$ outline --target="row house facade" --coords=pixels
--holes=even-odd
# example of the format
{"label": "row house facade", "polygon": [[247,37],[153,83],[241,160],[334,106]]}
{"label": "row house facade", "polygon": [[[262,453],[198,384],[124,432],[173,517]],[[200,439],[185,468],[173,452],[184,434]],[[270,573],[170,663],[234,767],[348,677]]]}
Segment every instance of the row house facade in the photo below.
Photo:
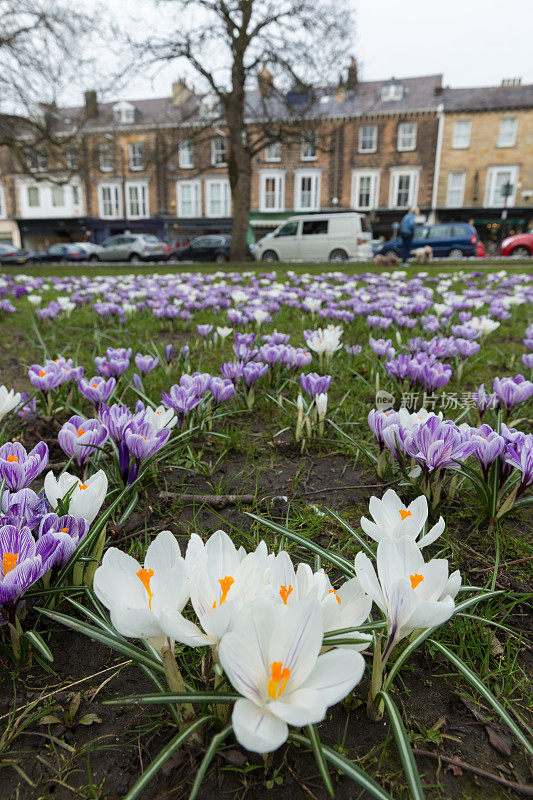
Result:
{"label": "row house facade", "polygon": [[[512,85],[487,89],[444,89],[441,75],[367,82],[348,80],[336,87],[317,89],[314,105],[277,138],[270,129],[268,143],[253,156],[249,240],[256,240],[294,214],[328,210],[358,209],[370,215],[375,235],[389,237],[395,224],[410,206],[419,205],[422,214],[431,221],[474,218],[491,237],[493,220],[508,215],[509,225],[528,227],[533,206],[532,87]],[[153,233],[171,243],[182,243],[202,233],[232,231],[231,193],[227,171],[227,142],[223,123],[212,99],[195,95],[183,82],[175,83],[171,97],[100,104],[94,92],[86,92],[85,107],[54,110],[51,121],[66,145],[59,161],[42,150],[27,150],[28,172],[18,169],[10,152],[0,153],[0,239],[39,249],[56,241],[96,241],[124,231]],[[260,88],[247,94],[250,138],[259,133],[259,110],[265,94]]]}

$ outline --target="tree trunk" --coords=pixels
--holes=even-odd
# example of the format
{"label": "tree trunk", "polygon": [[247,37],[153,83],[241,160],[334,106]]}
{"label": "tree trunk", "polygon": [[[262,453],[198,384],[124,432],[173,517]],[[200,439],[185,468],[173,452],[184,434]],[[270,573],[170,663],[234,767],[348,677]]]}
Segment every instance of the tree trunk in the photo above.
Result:
{"label": "tree trunk", "polygon": [[236,53],[232,71],[232,92],[226,96],[226,115],[229,137],[228,170],[233,206],[233,224],[230,260],[244,262],[246,258],[247,236],[251,198],[251,158],[247,148],[246,135],[246,127],[244,121],[245,96],[244,87],[246,77],[243,62],[244,48],[239,47]]}
{"label": "tree trunk", "polygon": [[230,257],[231,261],[246,261],[247,237],[249,222],[250,205],[251,172],[248,164],[235,160],[234,164],[228,164],[233,207],[233,224]]}

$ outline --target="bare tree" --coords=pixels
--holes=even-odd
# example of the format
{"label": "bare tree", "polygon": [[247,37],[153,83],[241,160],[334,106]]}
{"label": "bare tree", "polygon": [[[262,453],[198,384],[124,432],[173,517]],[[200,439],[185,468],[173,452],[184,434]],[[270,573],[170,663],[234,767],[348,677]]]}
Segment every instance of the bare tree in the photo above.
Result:
{"label": "bare tree", "polygon": [[[165,62],[185,62],[204,87],[218,102],[220,114],[228,133],[227,163],[234,211],[231,256],[233,260],[244,259],[250,207],[251,169],[253,156],[269,141],[293,129],[295,120],[305,118],[305,109],[313,106],[313,84],[331,81],[346,57],[353,27],[351,14],[346,5],[335,0],[158,0],[164,14],[164,28],[137,42],[137,51],[154,64]],[[257,95],[252,109],[248,101],[251,83],[261,81],[261,69],[267,62],[275,81]],[[304,103],[290,103],[296,94]],[[216,111],[209,122],[212,126],[217,118]],[[292,114],[292,126],[287,126],[287,118]]]}

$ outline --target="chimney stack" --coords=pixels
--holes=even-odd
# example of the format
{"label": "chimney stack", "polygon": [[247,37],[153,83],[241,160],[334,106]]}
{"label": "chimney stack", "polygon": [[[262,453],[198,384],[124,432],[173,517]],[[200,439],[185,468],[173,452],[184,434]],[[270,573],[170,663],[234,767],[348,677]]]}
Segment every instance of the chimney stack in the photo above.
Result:
{"label": "chimney stack", "polygon": [[96,118],[98,115],[98,107],[97,94],[95,90],[85,91],[85,110],[87,118],[90,119]]}
{"label": "chimney stack", "polygon": [[358,85],[358,69],[357,64],[354,57],[352,55],[348,69],[347,78],[344,85],[347,90],[356,90]]}
{"label": "chimney stack", "polygon": [[172,101],[173,105],[177,106],[181,105],[186,102],[193,93],[186,84],[185,81],[180,79],[172,84]]}
{"label": "chimney stack", "polygon": [[264,63],[260,74],[258,77],[258,84],[259,92],[263,97],[268,96],[272,93],[274,86],[274,79],[272,73],[268,69],[266,63]]}

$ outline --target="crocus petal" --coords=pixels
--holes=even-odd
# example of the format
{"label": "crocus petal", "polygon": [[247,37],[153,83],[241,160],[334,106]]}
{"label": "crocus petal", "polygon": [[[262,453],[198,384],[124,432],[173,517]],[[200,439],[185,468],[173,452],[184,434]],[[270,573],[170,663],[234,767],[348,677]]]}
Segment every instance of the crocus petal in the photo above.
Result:
{"label": "crocus petal", "polygon": [[260,707],[248,699],[240,698],[234,705],[232,716],[232,721],[235,735],[237,740],[244,748],[253,752],[262,753],[272,752],[281,746],[286,740],[288,736],[288,725],[268,712],[264,707]]}

